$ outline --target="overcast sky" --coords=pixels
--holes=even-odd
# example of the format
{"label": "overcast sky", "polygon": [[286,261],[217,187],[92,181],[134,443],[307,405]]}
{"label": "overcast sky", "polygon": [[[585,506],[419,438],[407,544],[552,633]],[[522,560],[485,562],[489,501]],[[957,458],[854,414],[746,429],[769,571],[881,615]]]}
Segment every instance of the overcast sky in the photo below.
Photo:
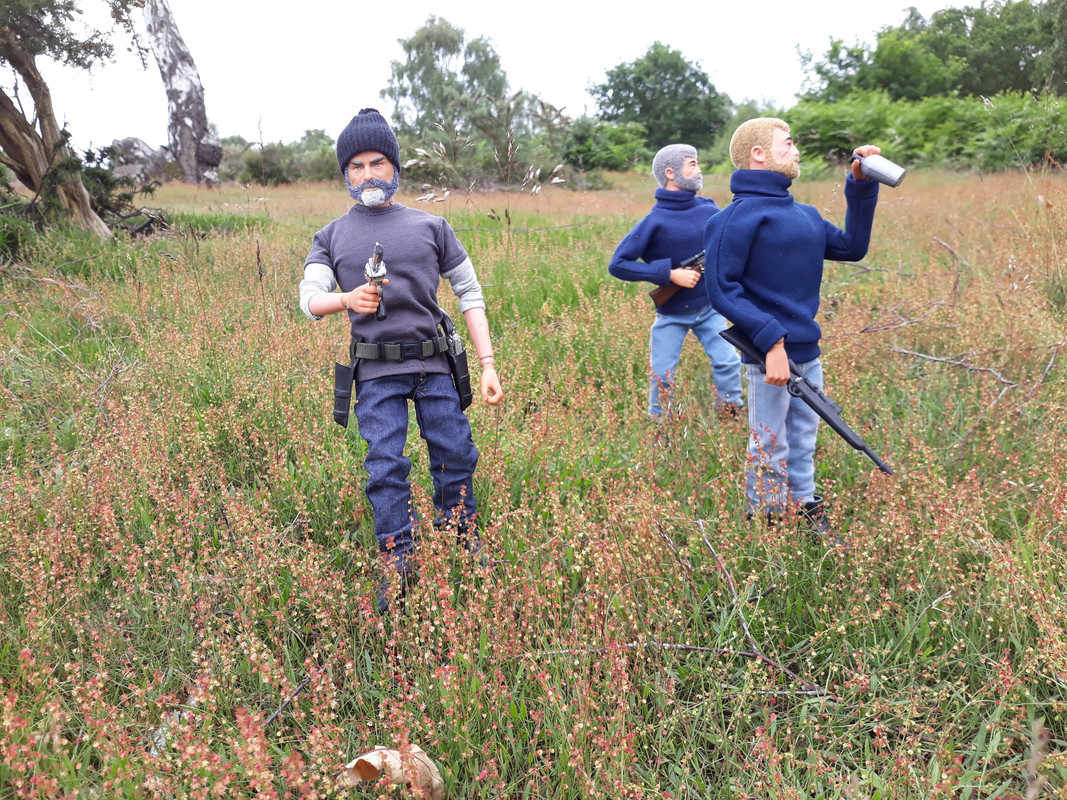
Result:
{"label": "overcast sky", "polygon": [[[391,107],[379,94],[389,81],[391,61],[404,58],[398,39],[410,37],[432,13],[465,30],[467,41],[486,36],[498,54],[512,90],[529,90],[574,117],[596,111],[586,87],[603,80],[608,69],[641,57],[655,40],[664,43],[707,72],[715,88],[736,100],[765,100],[788,109],[804,80],[797,48],[822,56],[831,38],[872,43],[879,28],[901,24],[910,4],[927,18],[937,9],[969,3],[922,0],[865,4],[835,0],[807,4],[782,0],[755,2],[668,4],[643,3],[628,11],[623,5],[555,0],[512,4],[482,0],[415,0],[369,5],[338,0],[304,0],[294,3],[250,4],[227,0],[169,0],[179,29],[196,63],[205,92],[208,116],[223,136],[240,135],[251,141],[293,142],[310,129],[324,129],[333,139],[358,110],[371,105],[389,115]],[[77,148],[105,146],[115,139],[133,135],[156,147],[166,142],[167,107],[162,82],[151,54],[145,70],[118,34],[117,61],[85,73],[42,63],[60,122],[67,122]],[[87,19],[102,1],[83,0]],[[0,83],[10,85],[10,76],[0,76]]]}

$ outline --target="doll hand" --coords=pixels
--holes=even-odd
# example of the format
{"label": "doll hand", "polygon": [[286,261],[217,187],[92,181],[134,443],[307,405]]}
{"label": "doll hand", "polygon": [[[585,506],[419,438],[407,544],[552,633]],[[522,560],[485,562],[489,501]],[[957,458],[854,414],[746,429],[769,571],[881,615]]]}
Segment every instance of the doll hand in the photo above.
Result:
{"label": "doll hand", "polygon": [[683,288],[693,288],[700,279],[701,275],[700,271],[693,269],[678,268],[670,270],[670,282]]}
{"label": "doll hand", "polygon": [[783,340],[779,340],[766,355],[764,383],[783,387],[789,381],[790,373],[788,359]]}
{"label": "doll hand", "polygon": [[504,396],[498,375],[493,364],[483,365],[481,380],[481,394],[484,401],[491,405],[496,405],[502,401]]}
{"label": "doll hand", "polygon": [[[379,299],[376,286],[373,283],[369,282],[359,286],[347,295],[347,304],[349,308],[357,313],[373,313],[377,310],[379,303]],[[389,283],[387,278],[383,282],[383,286]]]}
{"label": "doll hand", "polygon": [[[872,145],[865,145],[856,148],[853,154],[856,157],[864,157],[870,155],[877,155],[881,152],[879,147]],[[863,173],[859,159],[851,161],[851,167],[853,178],[857,180],[869,180]]]}

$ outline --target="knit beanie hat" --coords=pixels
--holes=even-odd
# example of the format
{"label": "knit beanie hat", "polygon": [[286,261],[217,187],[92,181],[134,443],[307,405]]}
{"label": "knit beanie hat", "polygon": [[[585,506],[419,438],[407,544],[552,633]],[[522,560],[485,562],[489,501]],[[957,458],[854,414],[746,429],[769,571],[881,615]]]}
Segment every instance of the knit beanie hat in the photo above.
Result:
{"label": "knit beanie hat", "polygon": [[667,168],[671,168],[675,175],[680,175],[686,158],[696,158],[698,154],[696,148],[690,145],[678,143],[665,146],[658,151],[653,159],[652,172],[660,187],[666,187],[666,177],[665,172]]}
{"label": "knit beanie hat", "polygon": [[354,117],[338,137],[336,149],[338,162],[342,175],[346,174],[348,164],[357,153],[368,151],[377,151],[386,156],[392,164],[398,177],[400,170],[400,153],[397,139],[385,118],[374,108],[364,108]]}

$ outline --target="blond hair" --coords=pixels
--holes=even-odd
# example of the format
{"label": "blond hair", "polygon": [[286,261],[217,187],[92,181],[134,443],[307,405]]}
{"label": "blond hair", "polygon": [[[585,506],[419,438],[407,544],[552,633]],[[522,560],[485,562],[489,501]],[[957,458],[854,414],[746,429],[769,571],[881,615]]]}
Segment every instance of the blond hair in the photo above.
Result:
{"label": "blond hair", "polygon": [[790,129],[788,123],[778,118],[764,117],[747,120],[739,126],[732,135],[729,148],[730,157],[735,169],[749,169],[749,156],[753,147],[759,146],[767,150],[772,146],[774,129],[782,129],[788,133]]}

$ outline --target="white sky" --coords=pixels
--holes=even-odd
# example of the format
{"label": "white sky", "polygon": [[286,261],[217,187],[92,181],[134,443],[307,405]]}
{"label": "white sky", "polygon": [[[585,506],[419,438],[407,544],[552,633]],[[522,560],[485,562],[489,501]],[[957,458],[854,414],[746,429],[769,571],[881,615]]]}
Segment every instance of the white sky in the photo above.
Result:
{"label": "white sky", "polygon": [[[432,13],[465,30],[467,41],[484,36],[492,41],[513,90],[529,90],[575,117],[597,111],[586,86],[603,81],[606,70],[641,57],[655,40],[666,44],[706,71],[717,90],[738,101],[748,98],[791,107],[804,79],[796,47],[822,57],[831,37],[872,43],[879,28],[901,24],[910,4],[927,18],[937,9],[969,3],[919,0],[864,4],[846,0],[734,2],[670,3],[657,15],[655,3],[625,5],[559,0],[514,4],[484,0],[409,0],[371,5],[333,0],[251,4],[229,0],[169,0],[181,33],[194,58],[204,87],[208,116],[223,137],[238,134],[251,141],[293,142],[309,129],[324,129],[332,139],[362,107],[377,107],[389,117],[391,105],[379,95],[391,76],[390,62],[404,57],[397,39],[410,37]],[[69,126],[76,148],[105,146],[118,137],[137,136],[155,148],[166,142],[167,105],[162,82],[151,53],[145,70],[116,33],[117,60],[89,73],[40,64],[52,91],[56,115]],[[87,19],[103,2],[83,0]],[[10,85],[10,75],[0,75],[0,83]]]}

